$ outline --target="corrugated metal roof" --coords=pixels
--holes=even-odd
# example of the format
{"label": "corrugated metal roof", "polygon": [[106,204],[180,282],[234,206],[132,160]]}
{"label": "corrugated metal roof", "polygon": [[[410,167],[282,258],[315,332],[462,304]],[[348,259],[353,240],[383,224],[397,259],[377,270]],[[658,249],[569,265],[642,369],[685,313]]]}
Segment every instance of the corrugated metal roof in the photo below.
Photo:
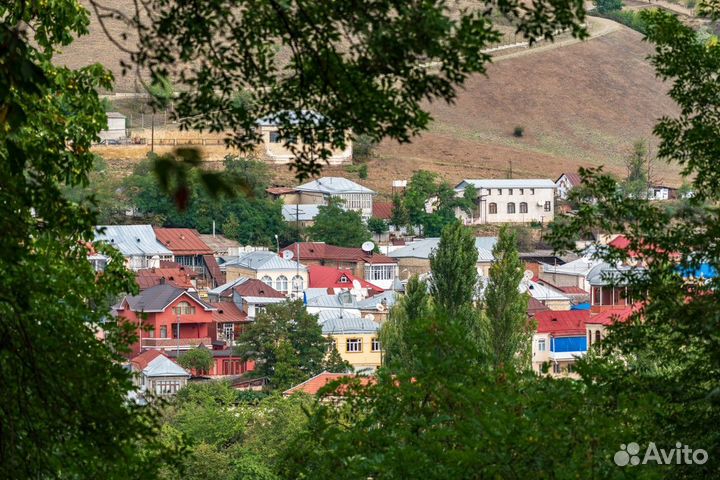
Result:
{"label": "corrugated metal roof", "polygon": [[[402,248],[396,250],[389,253],[389,256],[395,258],[412,258],[429,259],[431,253],[436,250],[439,244],[440,238],[429,238],[409,244]],[[497,237],[475,237],[475,245],[478,252],[478,261],[485,262],[489,262],[493,260],[492,250],[497,242]]]}
{"label": "corrugated metal roof", "polygon": [[572,261],[562,265],[555,266],[544,264],[542,266],[543,272],[547,273],[551,273],[586,276],[594,267],[601,263],[601,261],[583,257]]}
{"label": "corrugated metal roof", "polygon": [[286,222],[303,221],[311,221],[319,214],[319,204],[301,204],[299,205],[283,205],[282,212],[283,217]]}
{"label": "corrugated metal roof", "polygon": [[315,312],[309,312],[318,316],[318,323],[322,325],[326,321],[338,318],[361,318],[361,313],[359,309],[351,308],[332,308],[330,309],[325,309],[321,310],[317,309],[311,309],[314,310],[318,310]]}
{"label": "corrugated metal roof", "polygon": [[183,289],[167,283],[162,283],[142,291],[139,295],[125,297],[131,310],[135,312],[143,311],[146,312],[160,312],[165,310],[174,300],[183,295],[192,298],[199,306],[208,311],[212,310],[212,307],[200,299],[197,292],[189,292]]}
{"label": "corrugated metal roof", "polygon": [[385,308],[391,308],[396,303],[397,299],[397,292],[390,290],[388,290],[380,294],[365,299],[356,303],[358,307],[364,309],[375,309],[377,305],[385,301]]}
{"label": "corrugated metal roof", "polygon": [[95,238],[96,241],[105,241],[119,250],[123,256],[129,257],[134,256],[172,256],[173,253],[159,242],[151,225],[101,225],[96,227]]}
{"label": "corrugated metal roof", "polygon": [[521,282],[520,287],[520,291],[523,293],[528,292],[534,298],[540,301],[555,300],[570,300],[567,296],[562,293],[534,281],[529,281],[527,282]]}
{"label": "corrugated metal roof", "polygon": [[197,230],[188,228],[171,228],[153,227],[155,234],[158,241],[169,249],[176,255],[212,255],[213,251],[200,237]]}
{"label": "corrugated metal roof", "polygon": [[468,185],[472,185],[478,189],[482,188],[486,189],[491,188],[550,188],[554,189],[556,186],[552,180],[548,179],[463,179],[455,188],[455,190],[463,190]]}
{"label": "corrugated metal roof", "polygon": [[148,366],[143,369],[143,375],[150,377],[165,377],[184,376],[189,378],[191,376],[188,372],[164,355],[162,355],[157,357],[148,363]]}
{"label": "corrugated metal roof", "polygon": [[[374,265],[387,264],[394,264],[398,262],[395,259],[378,253],[373,253],[369,254],[358,247],[343,247],[327,244],[323,242],[299,242],[299,252],[300,260],[334,260],[371,263]],[[297,259],[298,251],[298,243],[294,243],[280,250],[283,251],[290,251]]]}
{"label": "corrugated metal roof", "polygon": [[358,193],[370,194],[374,195],[377,193],[372,190],[348,179],[341,177],[323,177],[297,187],[296,190],[304,192],[314,192],[332,195]]}
{"label": "corrugated metal roof", "polygon": [[[233,266],[237,266],[250,269],[256,271],[281,270],[296,271],[298,268],[298,264],[296,261],[286,260],[277,255],[276,253],[267,251],[248,252],[238,258],[225,263],[223,267]],[[306,273],[307,268],[300,263],[299,270]]]}
{"label": "corrugated metal roof", "polygon": [[329,319],[322,324],[322,332],[324,335],[343,334],[356,334],[374,333],[378,331],[379,325],[373,321],[365,318],[352,317],[344,316],[345,317]]}

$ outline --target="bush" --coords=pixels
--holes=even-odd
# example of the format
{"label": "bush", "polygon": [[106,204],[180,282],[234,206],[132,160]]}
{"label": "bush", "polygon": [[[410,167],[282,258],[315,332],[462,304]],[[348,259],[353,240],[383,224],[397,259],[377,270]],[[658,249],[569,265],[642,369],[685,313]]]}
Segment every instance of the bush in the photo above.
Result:
{"label": "bush", "polygon": [[624,6],[621,0],[595,0],[596,9],[598,13],[604,15],[613,12],[619,12],[622,8]]}
{"label": "bush", "polygon": [[524,127],[520,126],[515,126],[514,129],[513,135],[516,137],[523,137],[524,133]]}
{"label": "bush", "polygon": [[630,11],[611,11],[611,12],[600,15],[605,18],[611,19],[643,34],[647,34],[647,24],[640,14],[641,13]]}
{"label": "bush", "polygon": [[358,169],[358,175],[360,179],[367,179],[368,177],[368,168],[366,164],[362,164]]}
{"label": "bush", "polygon": [[364,161],[372,157],[375,149],[378,143],[367,135],[360,135],[354,139],[353,146],[353,156],[354,160]]}

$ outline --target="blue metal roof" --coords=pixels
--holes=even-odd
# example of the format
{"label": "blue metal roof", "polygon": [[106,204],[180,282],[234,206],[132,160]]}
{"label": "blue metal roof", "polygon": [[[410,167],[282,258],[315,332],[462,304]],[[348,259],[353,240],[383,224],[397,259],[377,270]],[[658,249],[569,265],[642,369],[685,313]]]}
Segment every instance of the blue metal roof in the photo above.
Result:
{"label": "blue metal roof", "polygon": [[134,256],[171,256],[174,254],[159,242],[151,225],[102,225],[96,227],[95,238],[96,241],[105,241],[119,250],[123,256],[129,257]]}

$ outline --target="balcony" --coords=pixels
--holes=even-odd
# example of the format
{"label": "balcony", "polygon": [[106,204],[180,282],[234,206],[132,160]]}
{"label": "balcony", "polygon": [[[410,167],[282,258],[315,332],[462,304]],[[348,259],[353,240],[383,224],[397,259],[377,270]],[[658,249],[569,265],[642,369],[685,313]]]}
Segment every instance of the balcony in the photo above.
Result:
{"label": "balcony", "polygon": [[142,348],[150,348],[167,350],[180,348],[182,350],[188,350],[196,347],[202,344],[210,348],[212,340],[208,337],[202,337],[198,338],[183,338],[179,339],[167,338],[142,338]]}
{"label": "balcony", "polygon": [[586,353],[586,351],[576,351],[560,352],[556,352],[550,351],[548,355],[548,359],[555,361],[571,361],[583,357]]}

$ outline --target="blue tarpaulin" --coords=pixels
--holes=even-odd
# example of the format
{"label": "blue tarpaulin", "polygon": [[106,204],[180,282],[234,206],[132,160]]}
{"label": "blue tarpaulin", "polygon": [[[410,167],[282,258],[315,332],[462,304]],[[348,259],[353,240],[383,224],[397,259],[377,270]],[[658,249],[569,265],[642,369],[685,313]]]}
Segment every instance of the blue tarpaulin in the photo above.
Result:
{"label": "blue tarpaulin", "polygon": [[571,306],[571,310],[583,310],[583,311],[592,309],[590,303],[582,303],[580,304],[579,304]]}
{"label": "blue tarpaulin", "polygon": [[556,352],[568,352],[587,351],[587,340],[584,335],[580,337],[568,337],[552,338],[551,351]]}

